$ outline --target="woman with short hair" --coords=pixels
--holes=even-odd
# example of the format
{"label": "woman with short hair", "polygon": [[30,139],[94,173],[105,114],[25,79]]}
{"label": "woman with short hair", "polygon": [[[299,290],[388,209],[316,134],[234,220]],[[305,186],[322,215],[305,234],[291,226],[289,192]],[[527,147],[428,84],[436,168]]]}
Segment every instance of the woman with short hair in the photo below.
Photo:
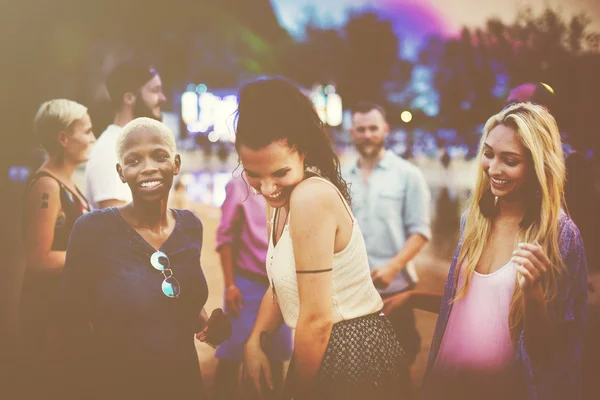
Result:
{"label": "woman with short hair", "polygon": [[21,335],[24,357],[24,371],[28,378],[36,381],[36,385],[29,385],[23,390],[37,390],[41,393],[47,393],[54,380],[51,367],[58,355],[53,350],[55,346],[57,315],[57,301],[69,235],[76,220],[90,209],[86,200],[73,181],[74,170],[82,163],[89,159],[90,146],[96,141],[86,106],[67,99],[55,99],[44,103],[40,107],[34,120],[34,131],[47,153],[47,159],[31,178],[25,193],[22,220],[22,231],[25,248],[26,270],[22,289],[20,309]]}
{"label": "woman with short hair", "polygon": [[208,288],[200,263],[203,235],[203,228],[199,219],[189,210],[167,209],[168,199],[174,176],[179,174],[181,163],[172,133],[163,123],[147,118],[137,118],[125,126],[117,144],[118,163],[117,170],[123,183],[128,183],[134,201],[121,207],[97,210],[82,217],[75,225],[68,247],[61,298],[63,348],[67,364],[66,397],[81,399],[201,399],[205,398],[194,340],[194,332],[199,340],[216,345],[228,337],[230,332],[228,321],[220,310],[208,321],[204,308],[208,295]]}

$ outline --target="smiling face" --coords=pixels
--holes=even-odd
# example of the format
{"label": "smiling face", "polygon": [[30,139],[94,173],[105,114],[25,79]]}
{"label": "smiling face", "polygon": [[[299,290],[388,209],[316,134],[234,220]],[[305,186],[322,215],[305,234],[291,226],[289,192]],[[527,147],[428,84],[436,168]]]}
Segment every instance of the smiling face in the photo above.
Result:
{"label": "smiling face", "polygon": [[239,150],[239,155],[245,171],[248,182],[256,191],[263,195],[267,202],[271,207],[278,208],[285,206],[289,201],[290,194],[294,187],[304,179],[304,156],[298,153],[298,151],[288,146],[286,141],[281,140],[270,144],[260,149],[255,150],[242,144]]}
{"label": "smiling face", "polygon": [[164,137],[153,129],[143,127],[129,133],[122,145],[123,149],[120,162],[116,168],[123,183],[127,183],[131,189],[134,200],[140,200],[147,202],[166,200],[173,182],[173,177],[179,173],[181,163],[179,154],[174,154]]}
{"label": "smiling face", "polygon": [[142,86],[139,91],[134,103],[133,110],[135,118],[142,117],[149,117],[162,122],[161,105],[167,100],[162,89],[162,82],[159,75],[157,74],[149,81]]}
{"label": "smiling face", "polygon": [[501,124],[499,124],[490,131],[485,141],[481,166],[490,179],[490,183],[492,194],[502,199],[513,199],[522,196],[524,185],[526,183],[529,167],[528,163],[527,151],[518,138],[514,129]]}
{"label": "smiling face", "polygon": [[355,145],[358,151],[363,157],[368,158],[377,157],[381,152],[385,144],[385,140],[389,133],[389,127],[380,111],[373,109],[365,113],[356,112],[353,116],[351,134],[354,140]]}

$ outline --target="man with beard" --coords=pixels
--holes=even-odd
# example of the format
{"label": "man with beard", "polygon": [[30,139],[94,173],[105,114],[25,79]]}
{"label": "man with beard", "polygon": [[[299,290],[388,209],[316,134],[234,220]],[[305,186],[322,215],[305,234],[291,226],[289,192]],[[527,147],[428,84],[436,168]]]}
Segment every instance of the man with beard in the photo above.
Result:
{"label": "man with beard", "polygon": [[138,117],[147,117],[162,121],[160,106],[166,99],[162,90],[162,83],[157,71],[149,66],[132,61],[117,66],[109,75],[106,82],[106,86],[115,112],[114,120],[99,137],[93,149],[85,170],[86,188],[86,196],[93,210],[124,205],[132,200],[130,188],[121,182],[116,170],[117,163],[116,144],[123,127],[129,122]]}
{"label": "man with beard", "polygon": [[[352,126],[351,132],[359,157],[345,173],[345,179],[351,183],[352,210],[359,224],[365,240],[373,282],[383,299],[404,291],[414,288],[417,278],[412,260],[431,238],[430,219],[430,193],[421,171],[411,163],[386,150],[384,144],[390,130],[382,106],[370,103],[360,103],[353,109]],[[405,351],[409,362],[401,372],[406,381],[407,388],[412,386],[408,365],[413,363],[420,348],[420,337],[416,329],[413,311],[407,307],[395,309],[387,318],[392,322],[398,338]]]}

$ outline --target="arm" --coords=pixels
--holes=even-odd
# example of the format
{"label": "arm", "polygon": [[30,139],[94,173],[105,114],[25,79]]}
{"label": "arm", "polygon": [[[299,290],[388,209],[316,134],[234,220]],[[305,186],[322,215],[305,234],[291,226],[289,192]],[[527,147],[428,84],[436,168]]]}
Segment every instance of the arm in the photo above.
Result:
{"label": "arm", "polygon": [[[295,188],[290,204],[291,215],[290,229],[296,266],[300,306],[299,315],[295,333],[294,356],[295,380],[294,384],[298,390],[309,390],[315,382],[332,330],[332,276],[330,271],[332,266],[337,226],[335,207],[341,205],[338,195],[327,185],[318,181],[307,181]],[[326,271],[317,273],[314,271]]]}
{"label": "arm", "polygon": [[405,244],[402,249],[393,259],[393,260],[400,269],[407,265],[423,248],[428,242],[428,238],[419,233],[412,233],[408,238]]}
{"label": "arm", "polygon": [[[542,332],[540,327],[534,326],[536,321],[525,315],[523,338],[519,343],[519,349],[525,370],[528,371],[541,398],[550,399],[581,398],[581,365],[584,354],[585,329],[587,310],[587,273],[585,252],[579,231],[571,221],[567,220],[560,234],[561,253],[566,267],[565,272],[558,279],[558,288],[555,298],[546,304],[551,324],[550,331]],[[542,334],[536,338],[544,341],[538,347],[535,342],[536,336]],[[545,340],[548,334],[552,335],[550,340]]]}
{"label": "arm", "polygon": [[229,288],[235,286],[235,282],[233,268],[233,249],[231,243],[221,245],[218,249],[218,252],[220,257],[226,291]]}
{"label": "arm", "polygon": [[244,348],[243,374],[244,378],[259,395],[263,395],[263,378],[269,390],[273,391],[274,387],[270,367],[270,363],[261,345],[261,336],[264,332],[269,337],[278,331],[284,321],[279,306],[274,299],[272,289],[270,286],[262,299],[255,324]]}
{"label": "arm", "polygon": [[400,307],[408,307],[412,309],[415,308],[434,313],[439,313],[443,295],[440,293],[417,291],[412,290],[403,292],[387,298],[384,301],[383,313],[388,314]]}
{"label": "arm", "polygon": [[402,219],[405,224],[405,228],[408,237],[406,242],[402,249],[393,259],[401,268],[413,260],[431,238],[431,223],[430,212],[431,196],[426,182],[420,170],[416,169],[409,177],[406,194],[405,205],[402,211]]}
{"label": "arm", "polygon": [[228,314],[235,318],[239,317],[240,310],[243,306],[243,299],[240,290],[236,287],[233,269],[233,250],[232,245],[229,243],[223,245],[218,248],[218,252],[220,256],[221,264],[223,272],[225,285],[225,308]]}
{"label": "arm", "polygon": [[533,361],[541,362],[551,355],[556,346],[561,346],[561,336],[560,332],[564,324],[551,318],[546,303],[541,282],[543,277],[552,267],[550,261],[540,245],[536,243],[520,243],[511,260],[516,263],[519,274],[518,282],[523,292],[524,312],[524,344]]}
{"label": "arm", "polygon": [[260,305],[255,324],[252,330],[246,345],[255,345],[260,347],[260,335],[264,332],[270,336],[276,333],[283,324],[284,322],[281,311],[276,299],[274,300],[273,292],[271,287],[269,287],[264,295]]}
{"label": "arm", "polygon": [[239,226],[241,219],[239,207],[240,207],[241,195],[236,188],[237,182],[232,180],[226,186],[226,196],[221,208],[222,214],[220,223],[217,232],[217,250],[220,256],[225,285],[226,312],[236,318],[239,316],[239,311],[242,306],[242,298],[241,293],[235,284],[233,260],[234,256],[232,243],[239,234]]}
{"label": "arm", "polygon": [[57,182],[51,178],[47,177],[41,177],[33,186],[28,195],[26,207],[27,207],[27,213],[25,242],[27,266],[36,270],[52,273],[58,273],[62,271],[65,264],[66,251],[54,251],[51,249],[54,238],[54,231],[57,219],[61,209],[60,196],[60,188]]}
{"label": "arm", "polygon": [[389,286],[397,274],[411,262],[427,243],[431,236],[430,217],[430,193],[425,180],[419,170],[415,169],[408,172],[406,194],[404,201],[404,206],[402,212],[402,218],[407,236],[407,239],[403,247],[391,260],[381,267],[374,269],[371,274],[374,283],[376,287],[383,289]]}
{"label": "arm", "polygon": [[378,288],[383,289],[387,288],[392,282],[395,277],[421,250],[427,244],[427,239],[420,234],[416,233],[410,235],[400,252],[384,265],[371,271],[371,276],[375,286]]}

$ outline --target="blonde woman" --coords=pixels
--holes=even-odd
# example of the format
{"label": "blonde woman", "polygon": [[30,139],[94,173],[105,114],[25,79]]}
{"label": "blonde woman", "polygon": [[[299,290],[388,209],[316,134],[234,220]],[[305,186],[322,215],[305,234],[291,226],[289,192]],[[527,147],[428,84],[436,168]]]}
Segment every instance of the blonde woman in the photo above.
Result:
{"label": "blonde woman", "polygon": [[428,370],[423,390],[425,399],[581,399],[581,356],[586,316],[586,290],[587,272],[583,243],[578,229],[562,209],[565,172],[559,132],[554,118],[542,107],[527,103],[509,107],[489,119],[485,127],[479,152],[480,169],[475,190],[461,224],[461,238],[449,274],[443,297],[419,292],[389,300],[385,309],[395,308],[405,301],[411,306],[440,312],[430,351]]}
{"label": "blonde woman", "polygon": [[56,304],[69,236],[77,218],[89,210],[87,201],[72,180],[74,169],[89,158],[90,146],[95,140],[89,115],[86,107],[73,101],[62,99],[55,99],[41,105],[36,115],[34,125],[35,131],[48,155],[47,159],[31,179],[24,197],[23,218],[23,233],[26,255],[26,270],[21,299],[21,335],[23,343],[25,368],[29,376],[37,382],[35,386],[46,393],[44,381],[48,374],[48,365],[51,365],[53,342],[55,336],[56,316]]}

